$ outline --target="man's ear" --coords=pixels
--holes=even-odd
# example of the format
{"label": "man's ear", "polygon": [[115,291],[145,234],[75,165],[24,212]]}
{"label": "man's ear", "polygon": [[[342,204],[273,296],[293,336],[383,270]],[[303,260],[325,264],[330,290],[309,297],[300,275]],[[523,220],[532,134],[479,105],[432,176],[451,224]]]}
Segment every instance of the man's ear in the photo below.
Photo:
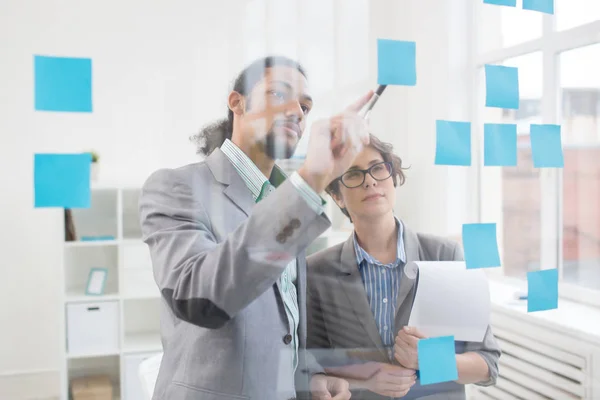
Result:
{"label": "man's ear", "polygon": [[228,97],[228,107],[234,114],[239,115],[243,115],[245,110],[245,99],[243,95],[235,91],[231,91]]}

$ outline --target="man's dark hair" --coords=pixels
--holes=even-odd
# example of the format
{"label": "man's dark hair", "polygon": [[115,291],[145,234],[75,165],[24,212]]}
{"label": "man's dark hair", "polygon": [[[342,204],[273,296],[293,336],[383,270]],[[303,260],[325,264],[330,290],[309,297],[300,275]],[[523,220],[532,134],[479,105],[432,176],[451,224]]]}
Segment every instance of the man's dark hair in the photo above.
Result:
{"label": "man's dark hair", "polygon": [[[232,90],[246,97],[253,88],[264,76],[267,68],[278,66],[285,66],[292,67],[298,70],[302,75],[307,76],[305,70],[298,62],[283,56],[270,56],[256,60],[246,67],[238,76],[235,80]],[[225,140],[232,138],[234,113],[228,108],[227,117],[203,127],[200,132],[191,138],[198,146],[198,153],[207,156],[214,150],[222,145]]]}
{"label": "man's dark hair", "polygon": [[[383,142],[373,134],[369,134],[370,141],[368,146],[380,153],[385,162],[390,162],[392,166],[392,177],[395,188],[405,183],[405,176],[403,172],[402,159],[393,152],[393,146],[389,143]],[[340,188],[341,183],[339,179],[335,179],[329,184],[325,190],[331,196],[335,195],[339,197],[341,195]],[[341,208],[342,213],[352,221],[352,220],[346,208]]]}

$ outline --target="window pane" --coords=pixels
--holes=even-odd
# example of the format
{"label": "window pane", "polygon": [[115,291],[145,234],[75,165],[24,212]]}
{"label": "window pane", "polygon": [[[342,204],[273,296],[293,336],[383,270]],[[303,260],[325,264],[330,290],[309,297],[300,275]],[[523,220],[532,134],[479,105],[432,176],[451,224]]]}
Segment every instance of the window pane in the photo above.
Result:
{"label": "window pane", "polygon": [[562,108],[562,128],[565,163],[563,174],[563,281],[595,289],[600,289],[600,111],[600,67],[600,44],[564,52],[560,58],[560,69]]}
{"label": "window pane", "polygon": [[[496,222],[498,226],[498,240],[502,250],[503,269],[506,275],[525,278],[527,271],[539,269],[541,232],[540,221],[540,176],[539,169],[533,169],[529,136],[529,125],[541,122],[542,72],[542,54],[538,52],[505,61],[503,65],[519,68],[520,96],[520,110],[504,110],[484,107],[485,101],[485,77],[482,71],[480,103],[482,107],[483,123],[517,123],[518,140],[517,167],[482,167],[482,200],[483,222]],[[477,128],[483,138],[483,126]]]}
{"label": "window pane", "polygon": [[522,9],[522,0],[518,0],[516,8],[479,3],[479,20],[480,34],[478,40],[478,48],[480,52],[485,52],[511,46],[539,38],[542,36],[542,13]]}
{"label": "window pane", "polygon": [[555,0],[556,16],[556,25],[558,30],[564,30],[595,21],[600,19],[600,1],[596,0]]}

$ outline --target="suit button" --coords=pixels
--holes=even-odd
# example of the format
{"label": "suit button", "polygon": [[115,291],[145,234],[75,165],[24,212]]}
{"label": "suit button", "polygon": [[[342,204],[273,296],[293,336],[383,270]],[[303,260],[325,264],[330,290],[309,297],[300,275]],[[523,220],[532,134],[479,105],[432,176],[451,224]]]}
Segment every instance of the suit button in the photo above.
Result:
{"label": "suit button", "polygon": [[281,233],[276,236],[276,241],[281,244],[285,243],[286,239],[287,241],[287,236],[285,234]]}
{"label": "suit button", "polygon": [[301,225],[300,220],[296,218],[295,218],[291,220],[289,226],[290,226],[294,229],[296,229],[300,227]]}
{"label": "suit button", "polygon": [[292,338],[291,334],[286,334],[283,338],[283,343],[287,345],[291,343],[292,339]]}

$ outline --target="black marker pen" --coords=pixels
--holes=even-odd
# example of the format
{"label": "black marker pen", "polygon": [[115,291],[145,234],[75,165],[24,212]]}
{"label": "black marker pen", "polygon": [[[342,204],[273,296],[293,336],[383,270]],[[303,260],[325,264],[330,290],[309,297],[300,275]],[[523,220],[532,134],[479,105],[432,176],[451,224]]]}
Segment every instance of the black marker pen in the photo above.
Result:
{"label": "black marker pen", "polygon": [[387,85],[379,85],[379,86],[374,94],[369,101],[361,111],[359,115],[365,119],[368,119],[369,115],[370,115],[371,111],[380,97],[384,91],[386,89]]}

